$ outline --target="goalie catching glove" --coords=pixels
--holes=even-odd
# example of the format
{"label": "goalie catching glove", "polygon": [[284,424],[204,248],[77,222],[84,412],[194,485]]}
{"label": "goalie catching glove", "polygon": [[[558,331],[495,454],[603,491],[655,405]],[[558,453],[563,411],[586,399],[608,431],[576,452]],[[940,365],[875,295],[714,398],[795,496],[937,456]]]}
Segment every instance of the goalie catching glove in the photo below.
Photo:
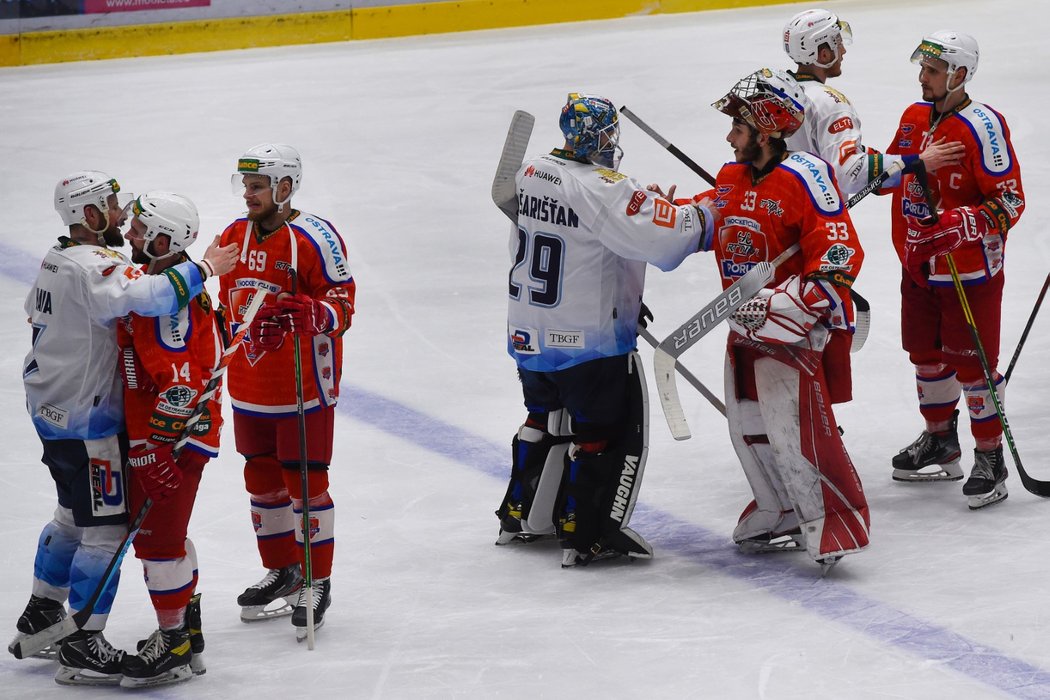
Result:
{"label": "goalie catching glove", "polygon": [[735,332],[749,339],[765,343],[799,345],[804,345],[816,350],[821,350],[827,333],[810,334],[831,307],[829,295],[820,280],[810,280],[803,282],[795,274],[774,288],[761,290],[729,317],[728,323]]}
{"label": "goalie catching glove", "polygon": [[148,496],[155,501],[161,501],[171,496],[181,485],[182,473],[173,454],[174,444],[167,444],[156,446],[147,443],[130,448],[129,461],[134,477]]}

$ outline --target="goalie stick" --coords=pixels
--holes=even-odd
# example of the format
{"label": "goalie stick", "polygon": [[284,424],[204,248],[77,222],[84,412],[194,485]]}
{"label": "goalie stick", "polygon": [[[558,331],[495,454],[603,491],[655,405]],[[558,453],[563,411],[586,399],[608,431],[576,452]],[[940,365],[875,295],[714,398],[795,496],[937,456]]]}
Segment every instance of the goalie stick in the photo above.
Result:
{"label": "goalie stick", "polygon": [[515,177],[522,164],[535,121],[534,115],[519,109],[513,115],[492,185],[491,194],[494,203],[512,222],[517,223],[518,208]]}
{"label": "goalie stick", "polygon": [[[1026,472],[1020,459],[1009,423],[996,389],[993,372],[974,320],[970,306],[952,254],[948,252],[944,256],[949,268],[952,279],[982,370],[994,407],[1002,427],[1003,435],[1024,488],[1033,494],[1045,498],[1050,496],[1050,481],[1036,480]],[[920,167],[915,174],[931,215],[920,223],[926,226],[937,223],[939,216],[928,185],[927,173],[924,167]]]}
{"label": "goalie stick", "polygon": [[763,261],[757,264],[660,343],[654,351],[654,368],[658,393],[667,423],[673,437],[677,440],[688,440],[691,435],[679,397],[675,376],[677,358],[763,288],[772,280],[777,266],[800,250],[800,246],[795,244],[783,252],[772,262]]}
{"label": "goalie stick", "polygon": [[[724,416],[726,415],[726,408],[723,402],[683,365],[676,362],[673,368],[680,374],[706,399]],[[659,346],[659,341],[645,327],[639,327],[638,333],[649,345],[655,349]]]}
{"label": "goalie stick", "polygon": [[[132,521],[127,532],[106,568],[102,577],[84,608],[48,627],[11,644],[8,649],[17,659],[27,658],[56,643],[83,627],[94,613],[95,606],[117,571],[153,504],[153,500],[147,497]],[[192,413],[187,419],[181,435],[172,452],[176,458],[189,440],[193,428],[199,421],[207,404],[215,395],[222,377],[236,350],[242,341],[263,302],[265,294],[256,292],[250,300],[238,330],[223,353]]]}

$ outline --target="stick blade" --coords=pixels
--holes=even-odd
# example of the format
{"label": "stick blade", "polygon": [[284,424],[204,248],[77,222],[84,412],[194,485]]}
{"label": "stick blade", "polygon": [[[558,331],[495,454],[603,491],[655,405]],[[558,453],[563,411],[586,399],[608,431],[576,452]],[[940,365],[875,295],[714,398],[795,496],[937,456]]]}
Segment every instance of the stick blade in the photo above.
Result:
{"label": "stick blade", "polygon": [[78,627],[74,619],[68,616],[62,620],[36,633],[11,644],[8,650],[18,659],[24,659],[32,656],[47,647],[57,643],[71,634],[77,631]]}
{"label": "stick blade", "polygon": [[691,438],[691,434],[678,393],[675,367],[676,361],[673,356],[658,346],[654,351],[654,369],[657,388],[664,415],[671,433],[675,440],[686,440]]}
{"label": "stick blade", "polygon": [[494,203],[512,221],[517,222],[517,196],[515,190],[515,176],[523,161],[535,122],[534,116],[524,110],[518,110],[513,115],[492,185],[491,195]]}

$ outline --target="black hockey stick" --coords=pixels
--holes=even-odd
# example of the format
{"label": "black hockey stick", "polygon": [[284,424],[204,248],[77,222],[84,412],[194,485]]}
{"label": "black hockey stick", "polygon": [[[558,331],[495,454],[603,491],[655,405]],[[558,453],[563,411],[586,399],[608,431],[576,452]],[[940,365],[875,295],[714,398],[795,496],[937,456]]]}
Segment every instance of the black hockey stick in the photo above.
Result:
{"label": "black hockey stick", "polygon": [[1050,285],[1050,274],[1049,272],[1037,299],[1007,370],[1004,376],[1004,380],[1008,384],[1013,370],[1028,336],[1040,307]]}
{"label": "black hockey stick", "polygon": [[[301,523],[303,530],[304,562],[304,573],[303,590],[307,599],[306,612],[306,637],[308,650],[313,650],[315,645],[314,614],[313,606],[314,586],[310,539],[311,535],[310,518],[308,461],[301,352],[300,347],[300,334],[297,327],[293,333],[294,353],[294,367],[299,449],[299,463],[302,510],[301,515]],[[293,295],[298,294],[298,283],[297,270],[293,267],[288,270],[291,281],[291,290]]]}
{"label": "black hockey stick", "polygon": [[[56,623],[38,632],[11,644],[7,649],[18,659],[27,658],[56,643],[83,627],[94,613],[95,606],[117,571],[153,504],[153,500],[147,497],[133,519],[127,532],[106,568],[102,578],[84,608]],[[223,353],[192,413],[187,419],[181,435],[172,450],[173,457],[177,457],[189,439],[193,428],[199,421],[208,403],[216,393],[220,382],[237,348],[243,339],[264,299],[265,294],[255,293],[249,303],[237,332]]]}
{"label": "black hockey stick", "polygon": [[683,152],[664,138],[626,106],[621,106],[620,111],[643,131],[690,169],[713,187],[716,183],[715,178],[702,167],[690,158]]}
{"label": "black hockey stick", "polygon": [[[1010,428],[1009,423],[996,389],[993,373],[978,330],[952,254],[948,252],[944,256],[949,267],[953,283],[982,368],[986,384],[1003,430],[1003,434],[1013,459],[1023,486],[1030,492],[1041,497],[1050,497],[1050,481],[1042,481],[1033,478],[1025,471]],[[924,167],[919,167],[915,174],[924,195],[929,211],[929,217],[922,222],[925,226],[936,223],[939,219],[928,185],[927,174]]]}

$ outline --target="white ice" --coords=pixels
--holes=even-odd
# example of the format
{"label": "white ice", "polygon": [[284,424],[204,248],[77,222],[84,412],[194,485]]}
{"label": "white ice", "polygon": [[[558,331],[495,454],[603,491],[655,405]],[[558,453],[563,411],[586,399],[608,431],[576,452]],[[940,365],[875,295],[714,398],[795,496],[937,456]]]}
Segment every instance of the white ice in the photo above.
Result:
{"label": "white ice", "polygon": [[[921,698],[1050,697],[1050,650],[1045,595],[1050,569],[1045,533],[1050,504],[1024,491],[1013,467],[1008,501],[970,513],[958,484],[904,485],[890,481],[889,458],[921,431],[910,365],[899,347],[898,265],[888,239],[888,200],[871,197],[853,210],[868,256],[857,286],[874,307],[871,337],[855,360],[856,401],[837,410],[872,508],[872,547],[846,559],[825,580],[805,555],[743,556],[730,543],[731,528],[750,495],[718,413],[682,383],[693,440],[673,442],[653,396],[650,460],[634,525],[657,549],[653,562],[562,570],[554,546],[495,548],[495,509],[504,492],[511,435],[523,418],[518,382],[504,347],[508,225],[488,194],[510,115],[520,107],[538,116],[530,151],[559,146],[556,118],[568,90],[594,91],[627,105],[712,172],[728,159],[728,120],[708,106],[744,74],[764,65],[787,68],[779,28],[803,4],[771,7],[403,39],[0,70],[0,185],[3,219],[0,235],[0,371],[3,416],[0,620],[9,633],[29,594],[36,537],[55,506],[54,491],[24,407],[19,373],[30,339],[21,305],[44,251],[61,232],[51,193],[58,178],[82,167],[110,171],[129,190],[169,189],[189,195],[202,211],[202,237],[210,238],[242,211],[227,185],[238,154],[259,141],[289,142],[302,150],[306,174],[295,204],[330,218],[346,238],[359,290],[357,312],[349,337],[331,483],[338,510],[334,602],[313,652],[296,643],[288,621],[241,624],[234,597],[261,574],[231,430],[221,457],[208,466],[190,529],[199,553],[209,673],[188,683],[147,693],[150,697],[564,698]],[[909,55],[924,32],[951,26],[978,36],[983,60],[969,92],[1005,113],[1022,167],[1029,206],[1008,247],[1001,367],[1005,371],[1048,270],[1049,147],[1039,124],[1047,107],[1047,2],[928,1],[828,2],[854,26],[855,38],[835,86],[852,98],[863,118],[866,142],[885,149],[905,106],[921,97]],[[1025,468],[1036,478],[1050,479],[1046,360],[1050,311],[1042,311],[1017,365],[1006,408]],[[656,315],[654,333],[664,337],[718,291],[713,261],[698,254],[669,275],[651,270],[646,300]],[[700,191],[705,185],[635,127],[623,123],[624,171],[640,180]],[[128,649],[156,626],[136,562],[130,556],[106,635]],[[121,691],[71,691],[53,684],[53,664],[0,656],[0,698],[104,697]],[[712,389],[722,382],[721,331],[684,355],[684,362]],[[963,420],[964,452],[973,447]]]}

